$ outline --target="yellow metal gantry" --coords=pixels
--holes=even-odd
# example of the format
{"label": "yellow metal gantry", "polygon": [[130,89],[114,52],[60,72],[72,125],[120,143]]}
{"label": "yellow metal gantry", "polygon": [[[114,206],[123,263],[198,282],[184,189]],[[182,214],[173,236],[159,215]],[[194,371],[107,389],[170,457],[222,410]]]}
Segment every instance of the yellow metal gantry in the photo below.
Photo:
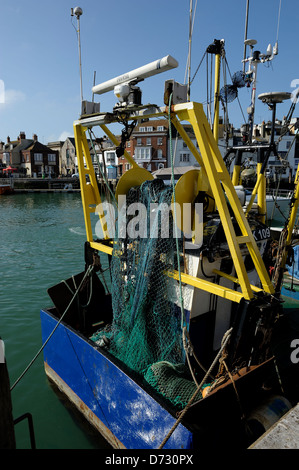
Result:
{"label": "yellow metal gantry", "polygon": [[[261,290],[269,294],[274,294],[274,289],[253,235],[216,142],[201,104],[194,102],[190,102],[172,106],[170,115],[172,122],[200,165],[208,180],[211,191],[213,195],[234,265],[236,274],[234,278],[217,270],[218,275],[231,279],[240,286],[241,292],[183,273],[181,275],[182,282],[235,302],[240,302],[243,298],[249,300],[253,298],[253,292]],[[105,113],[97,116],[84,118],[74,122],[74,129],[83,207],[86,229],[87,240],[92,248],[112,255],[113,246],[94,241],[92,233],[91,214],[96,212],[96,207],[102,203],[93,167],[86,135],[86,131],[95,125],[99,125],[115,144],[119,143],[107,127],[107,119]],[[250,285],[240,248],[242,244],[246,245],[262,285],[262,290]],[[188,121],[192,126],[195,134],[199,149],[198,151],[182,127],[182,121]],[[147,110],[146,117],[168,117],[168,107]],[[102,212],[99,213],[105,240],[109,238],[105,216]],[[145,114],[136,111],[128,116],[128,120],[144,119]],[[128,155],[124,155],[131,164],[136,174],[139,170],[138,164]],[[232,220],[230,210],[232,211],[240,231],[241,235],[237,236]],[[143,173],[140,178],[153,179],[152,175],[142,168]],[[167,274],[177,279],[179,274],[175,272]],[[86,182],[86,175],[89,175],[90,182]],[[110,113],[108,123],[112,122]]]}

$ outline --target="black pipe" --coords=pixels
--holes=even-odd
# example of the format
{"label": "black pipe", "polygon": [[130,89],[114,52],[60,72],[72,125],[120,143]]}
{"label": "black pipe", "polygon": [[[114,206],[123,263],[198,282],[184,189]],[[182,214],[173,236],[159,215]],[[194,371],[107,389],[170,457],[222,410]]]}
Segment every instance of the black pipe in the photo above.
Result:
{"label": "black pipe", "polygon": [[31,414],[29,413],[25,413],[18,418],[14,420],[14,426],[25,419],[28,419],[28,423],[30,438],[31,445],[31,449],[35,450],[36,448],[35,436],[34,432],[33,419]]}

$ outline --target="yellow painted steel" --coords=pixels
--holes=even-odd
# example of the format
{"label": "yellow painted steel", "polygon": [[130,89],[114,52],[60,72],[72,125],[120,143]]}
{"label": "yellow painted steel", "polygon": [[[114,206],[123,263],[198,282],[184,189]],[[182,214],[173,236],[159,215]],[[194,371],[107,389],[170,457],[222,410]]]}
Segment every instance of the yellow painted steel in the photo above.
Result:
{"label": "yellow painted steel", "polygon": [[[115,146],[119,146],[120,142],[119,141],[109,129],[106,125],[103,124],[100,126],[102,129],[107,135],[113,143]],[[125,149],[124,154],[124,156],[128,162],[132,165],[133,168],[139,168],[139,166],[128,152]]]}
{"label": "yellow painted steel", "polygon": [[[265,292],[273,294],[274,290],[256,243],[231,180],[201,104],[192,102],[175,105],[171,108],[171,121],[179,132],[201,167],[202,174],[198,177],[196,189],[200,189],[203,174],[207,178],[209,189],[213,195],[233,261],[236,273],[234,281],[240,285],[241,293],[208,281],[182,273],[181,278],[182,282],[238,303],[243,298],[250,300],[254,297],[253,291],[258,291],[255,287],[250,285],[240,248],[240,244],[246,244]],[[102,243],[93,241],[90,215],[101,202],[95,175],[92,169],[92,162],[84,129],[78,120],[74,125],[84,215],[85,219],[87,238],[93,248],[111,255],[113,246],[108,246]],[[199,152],[182,127],[181,121],[187,121],[192,125],[199,147]],[[100,123],[99,125],[115,144],[120,144],[104,124]],[[242,235],[237,236],[231,219],[230,208],[233,213]],[[105,239],[109,238],[105,216],[100,216]],[[159,116],[168,117],[168,108],[162,111],[153,113],[155,117]],[[128,190],[128,185],[134,184],[135,178],[126,181],[124,192]],[[132,165],[134,170],[138,170],[136,163],[125,155],[127,159]],[[179,273],[166,273],[175,279],[179,279]],[[91,184],[87,184],[85,178],[86,173],[90,176]],[[134,114],[129,119],[137,119],[138,115]]]}
{"label": "yellow painted steel", "polygon": [[[239,284],[239,280],[235,277],[231,275],[225,273],[216,269],[214,269],[213,272],[214,273],[231,281],[235,283]],[[257,287],[253,285],[251,285],[251,289],[255,292],[262,292],[262,289]]]}
{"label": "yellow painted steel", "polygon": [[108,246],[102,243],[98,242],[90,242],[90,247],[94,249],[105,253],[112,256],[113,248],[112,246]]}
{"label": "yellow painted steel", "polygon": [[[74,125],[74,132],[76,147],[81,193],[84,217],[85,221],[86,233],[88,242],[93,242],[93,237],[90,214],[96,212],[96,207],[102,203],[94,170],[87,140],[85,132],[87,131],[77,122]],[[107,227],[107,223],[104,214],[102,213],[99,215],[105,240],[110,238]],[[86,175],[89,175],[90,182],[86,182]]]}
{"label": "yellow painted steel", "polygon": [[115,197],[118,202],[119,196],[123,196],[127,194],[130,188],[136,186],[140,186],[144,182],[148,180],[153,180],[154,178],[150,172],[145,169],[138,166],[136,169],[136,167],[132,168],[124,173],[121,177],[118,183],[116,188]]}
{"label": "yellow painted steel", "polygon": [[177,280],[181,277],[181,282],[210,293],[229,300],[238,303],[244,298],[243,293],[234,290],[217,284],[209,281],[192,276],[188,274],[182,273],[179,274],[177,270],[172,273],[168,271],[166,274],[170,277]]}
{"label": "yellow painted steel", "polygon": [[250,200],[247,206],[245,215],[247,216],[251,209],[256,195],[257,195],[258,189],[263,179],[263,174],[259,173],[258,174],[256,183],[252,191]]}
{"label": "yellow painted steel", "polygon": [[234,186],[238,186],[240,183],[240,176],[241,166],[239,165],[234,165],[233,173],[232,178],[232,183]]}
{"label": "yellow painted steel", "polygon": [[[267,213],[266,204],[266,179],[264,174],[263,174],[258,188],[257,197],[258,208],[259,218],[261,222],[265,223],[266,219],[266,211]],[[258,163],[257,166],[257,174],[260,175],[260,171],[262,167],[262,163]]]}
{"label": "yellow painted steel", "polygon": [[173,109],[179,119],[189,121],[193,127],[201,153],[201,157],[203,162],[215,200],[234,264],[239,282],[245,299],[251,299],[253,295],[240,249],[239,243],[245,243],[244,239],[238,242],[235,232],[226,200],[222,187],[223,187],[230,206],[235,216],[242,235],[248,237],[246,243],[248,249],[258,274],[264,290],[269,293],[274,293],[274,289],[255,241],[251,230],[245,217],[240,203],[217,145],[212,133],[201,104],[197,103],[188,103],[188,106],[178,105],[174,106]]}
{"label": "yellow painted steel", "polygon": [[299,205],[299,163],[298,165],[295,178],[295,183],[294,202],[291,212],[288,225],[287,228],[288,232],[286,242],[286,243],[288,247],[291,243],[292,235],[296,219],[298,209]]}

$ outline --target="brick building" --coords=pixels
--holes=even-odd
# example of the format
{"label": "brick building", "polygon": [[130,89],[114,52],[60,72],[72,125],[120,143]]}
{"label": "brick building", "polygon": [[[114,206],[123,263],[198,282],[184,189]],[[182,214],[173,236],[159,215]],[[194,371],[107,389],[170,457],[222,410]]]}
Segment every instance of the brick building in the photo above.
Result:
{"label": "brick building", "polygon": [[20,132],[19,138],[15,141],[11,141],[9,136],[7,139],[7,143],[2,146],[2,158],[3,164],[17,168],[19,174],[25,176],[37,177],[40,176],[52,177],[57,176],[59,172],[58,159],[58,152],[53,150],[39,142],[36,134],[33,135],[32,139],[27,139],[24,132]]}
{"label": "brick building", "polygon": [[[168,132],[168,121],[164,119],[159,119],[155,120],[149,120],[143,121],[137,124],[129,140],[126,145],[126,150],[134,159],[139,166],[144,168],[151,172],[162,168],[167,167]],[[118,174],[119,176],[130,168],[130,163],[123,157],[118,158]]]}

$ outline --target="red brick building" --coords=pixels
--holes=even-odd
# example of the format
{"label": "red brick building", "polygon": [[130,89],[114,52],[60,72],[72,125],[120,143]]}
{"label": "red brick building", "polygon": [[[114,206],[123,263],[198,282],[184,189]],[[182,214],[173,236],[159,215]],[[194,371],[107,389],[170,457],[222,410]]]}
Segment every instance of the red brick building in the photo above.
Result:
{"label": "red brick building", "polygon": [[[144,168],[151,172],[169,166],[167,165],[168,133],[168,121],[165,119],[158,119],[156,120],[143,120],[143,122],[138,123],[133,132],[130,139],[126,145],[126,150],[134,159],[139,166]],[[130,165],[124,156],[118,159],[118,174],[121,175],[130,168]]]}

